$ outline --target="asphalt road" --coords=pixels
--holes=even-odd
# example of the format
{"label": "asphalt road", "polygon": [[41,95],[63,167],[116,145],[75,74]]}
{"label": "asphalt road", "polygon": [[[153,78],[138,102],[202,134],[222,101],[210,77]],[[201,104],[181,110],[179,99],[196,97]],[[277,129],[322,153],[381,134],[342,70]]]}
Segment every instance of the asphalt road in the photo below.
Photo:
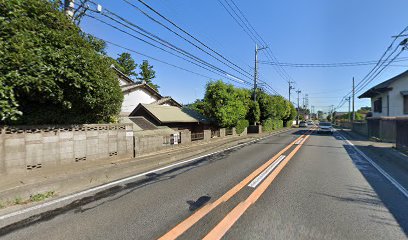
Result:
{"label": "asphalt road", "polygon": [[[29,223],[17,225],[0,235],[0,239],[157,239],[163,236],[165,240],[179,235],[178,239],[265,239],[408,239],[408,199],[377,170],[368,163],[336,133],[332,135],[320,135],[313,133],[298,138],[307,131],[293,131],[268,138],[252,144],[224,152],[183,166],[165,170],[98,194],[81,206],[53,213]],[[265,177],[252,182],[259,173]],[[269,166],[278,162],[274,169]]]}

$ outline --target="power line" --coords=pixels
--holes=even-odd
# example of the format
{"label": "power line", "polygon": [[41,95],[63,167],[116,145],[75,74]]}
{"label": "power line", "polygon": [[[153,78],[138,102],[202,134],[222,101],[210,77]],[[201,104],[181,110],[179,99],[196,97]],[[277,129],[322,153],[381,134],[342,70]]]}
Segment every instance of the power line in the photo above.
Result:
{"label": "power line", "polygon": [[149,45],[156,48],[161,50],[170,54],[186,61],[197,66],[206,70],[214,73],[223,77],[225,77],[232,76],[228,78],[232,81],[242,84],[250,85],[252,84],[248,82],[235,77],[232,75],[222,70],[218,71],[226,75],[221,75],[213,70],[218,70],[205,67],[197,63],[185,58],[178,55],[161,47],[158,46],[138,37],[133,34],[128,32],[113,25],[105,21],[88,14],[85,15],[88,17],[94,19],[121,32],[126,34]]}
{"label": "power line", "polygon": [[[199,40],[191,34],[179,27],[177,28],[180,30],[184,33],[191,37],[206,48],[227,62],[221,60],[201,47],[191,41],[180,34],[173,30],[169,27],[153,17],[135,5],[126,0],[122,0],[140,12],[148,18],[156,23],[160,25],[177,36],[181,38],[208,55],[232,69],[247,77],[252,77],[251,73],[248,72],[231,61],[225,57],[217,51],[213,49]],[[229,65],[230,64],[234,66],[233,68]],[[160,14],[159,16],[164,16]],[[170,23],[174,24],[173,22]],[[238,68],[239,70],[235,69]],[[226,62],[230,63],[228,64],[227,63]]]}
{"label": "power line", "polygon": [[[219,0],[218,1],[224,8],[228,13],[234,20],[243,30],[251,39],[254,43],[259,43],[259,44],[264,46],[268,46],[266,42],[255,29],[245,16],[244,14],[235,3],[233,0],[230,0],[240,14],[238,14],[227,0],[224,0],[232,11],[236,16],[236,17],[231,13],[225,5]],[[275,71],[279,74],[281,78],[288,82],[294,81],[293,80],[287,72],[283,68],[278,66],[276,67],[274,66]],[[278,61],[277,59],[274,55],[271,49],[268,47],[267,51],[266,52],[266,57],[271,61],[279,62]],[[237,20],[239,19],[240,21]]]}
{"label": "power line", "polygon": [[[278,65],[288,67],[339,67],[349,67],[367,65],[373,65],[377,63],[379,61],[375,60],[374,61],[370,61],[352,62],[329,63],[285,63],[279,62],[281,63],[265,61],[260,61],[261,64],[276,65]],[[395,59],[394,63],[395,62],[399,62],[408,61],[408,57],[403,57],[405,58],[401,58]],[[387,63],[384,61],[380,62],[383,63]]]}

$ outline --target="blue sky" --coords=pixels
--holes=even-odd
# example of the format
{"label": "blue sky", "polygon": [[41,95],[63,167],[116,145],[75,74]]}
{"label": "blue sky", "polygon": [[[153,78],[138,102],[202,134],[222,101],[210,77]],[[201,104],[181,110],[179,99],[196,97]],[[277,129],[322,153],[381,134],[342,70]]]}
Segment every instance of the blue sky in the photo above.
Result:
{"label": "blue sky", "polygon": [[[408,0],[304,0],[280,1],[260,0],[256,1],[234,0],[247,18],[267,43],[280,62],[301,63],[323,63],[352,62],[378,60],[392,40],[391,36],[395,35],[408,25],[407,13]],[[254,62],[254,43],[228,14],[218,0],[207,0],[203,1],[193,0],[145,0],[148,4],[233,62],[251,73]],[[155,82],[159,85],[161,94],[170,96],[183,103],[189,103],[198,98],[202,98],[205,90],[205,84],[211,79],[222,79],[229,83],[228,78],[223,78],[146,44],[92,19],[84,18],[80,26],[85,32],[157,58],[189,70],[205,75],[205,77],[190,73],[149,59],[156,72]],[[353,77],[359,82],[373,66],[358,66],[343,68],[295,68],[285,67],[286,71],[296,83],[295,88],[309,95],[309,105],[314,105],[316,110],[328,111],[330,105],[337,105],[345,94],[350,91]],[[239,75],[147,18],[123,1],[94,0],[105,8],[116,13],[168,41],[231,73]],[[271,65],[260,64],[259,68],[261,80],[266,81],[283,96],[288,97],[288,84]],[[406,67],[390,66],[369,85],[370,87],[406,70]],[[110,56],[115,57],[125,50],[108,45],[107,51]],[[356,99],[356,107],[368,106],[370,101]],[[131,54],[138,64],[147,58],[136,54]],[[259,61],[268,61],[264,53],[260,53]],[[145,9],[137,0],[128,0],[134,4]],[[346,111],[348,106],[344,105],[341,110]],[[407,57],[408,53],[403,53],[400,57]],[[246,86],[230,82],[241,87]],[[296,97],[293,93],[292,100]]]}

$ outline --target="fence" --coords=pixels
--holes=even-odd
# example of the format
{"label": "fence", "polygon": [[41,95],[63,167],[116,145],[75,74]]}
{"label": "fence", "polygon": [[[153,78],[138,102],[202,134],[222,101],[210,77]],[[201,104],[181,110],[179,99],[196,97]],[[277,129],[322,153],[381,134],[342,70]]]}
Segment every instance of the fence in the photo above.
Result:
{"label": "fence", "polygon": [[205,140],[204,139],[204,132],[199,132],[193,133],[192,131],[191,136],[191,141]]}
{"label": "fence", "polygon": [[211,130],[211,138],[220,137],[220,130],[218,129],[216,130]]}
{"label": "fence", "polygon": [[49,166],[57,166],[72,163],[110,158],[129,158],[133,156],[133,129],[131,124],[88,124],[90,125],[72,126],[28,126],[6,127],[1,128],[0,141],[0,173],[8,173],[30,171]]}
{"label": "fence", "polygon": [[233,135],[233,128],[227,128],[225,131],[226,135],[228,136]]}
{"label": "fence", "polygon": [[368,128],[368,137],[372,138],[376,138],[382,141],[387,142],[396,142],[396,136],[397,132],[396,127],[396,117],[375,117],[377,118],[371,117],[373,118],[367,118]]}
{"label": "fence", "polygon": [[396,147],[401,150],[408,151],[408,117],[402,117],[396,119],[396,133],[397,131],[396,140]]}

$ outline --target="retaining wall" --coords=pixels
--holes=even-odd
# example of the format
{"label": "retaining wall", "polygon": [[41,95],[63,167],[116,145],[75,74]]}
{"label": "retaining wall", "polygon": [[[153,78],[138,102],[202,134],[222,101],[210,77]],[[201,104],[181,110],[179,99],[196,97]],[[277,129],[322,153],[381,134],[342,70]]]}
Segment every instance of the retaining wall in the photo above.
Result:
{"label": "retaining wall", "polygon": [[76,163],[84,161],[91,161],[110,158],[115,159],[133,157],[133,129],[131,124],[88,124],[90,125],[70,126],[28,126],[6,127],[1,128],[0,141],[0,174],[31,171],[44,167]]}

